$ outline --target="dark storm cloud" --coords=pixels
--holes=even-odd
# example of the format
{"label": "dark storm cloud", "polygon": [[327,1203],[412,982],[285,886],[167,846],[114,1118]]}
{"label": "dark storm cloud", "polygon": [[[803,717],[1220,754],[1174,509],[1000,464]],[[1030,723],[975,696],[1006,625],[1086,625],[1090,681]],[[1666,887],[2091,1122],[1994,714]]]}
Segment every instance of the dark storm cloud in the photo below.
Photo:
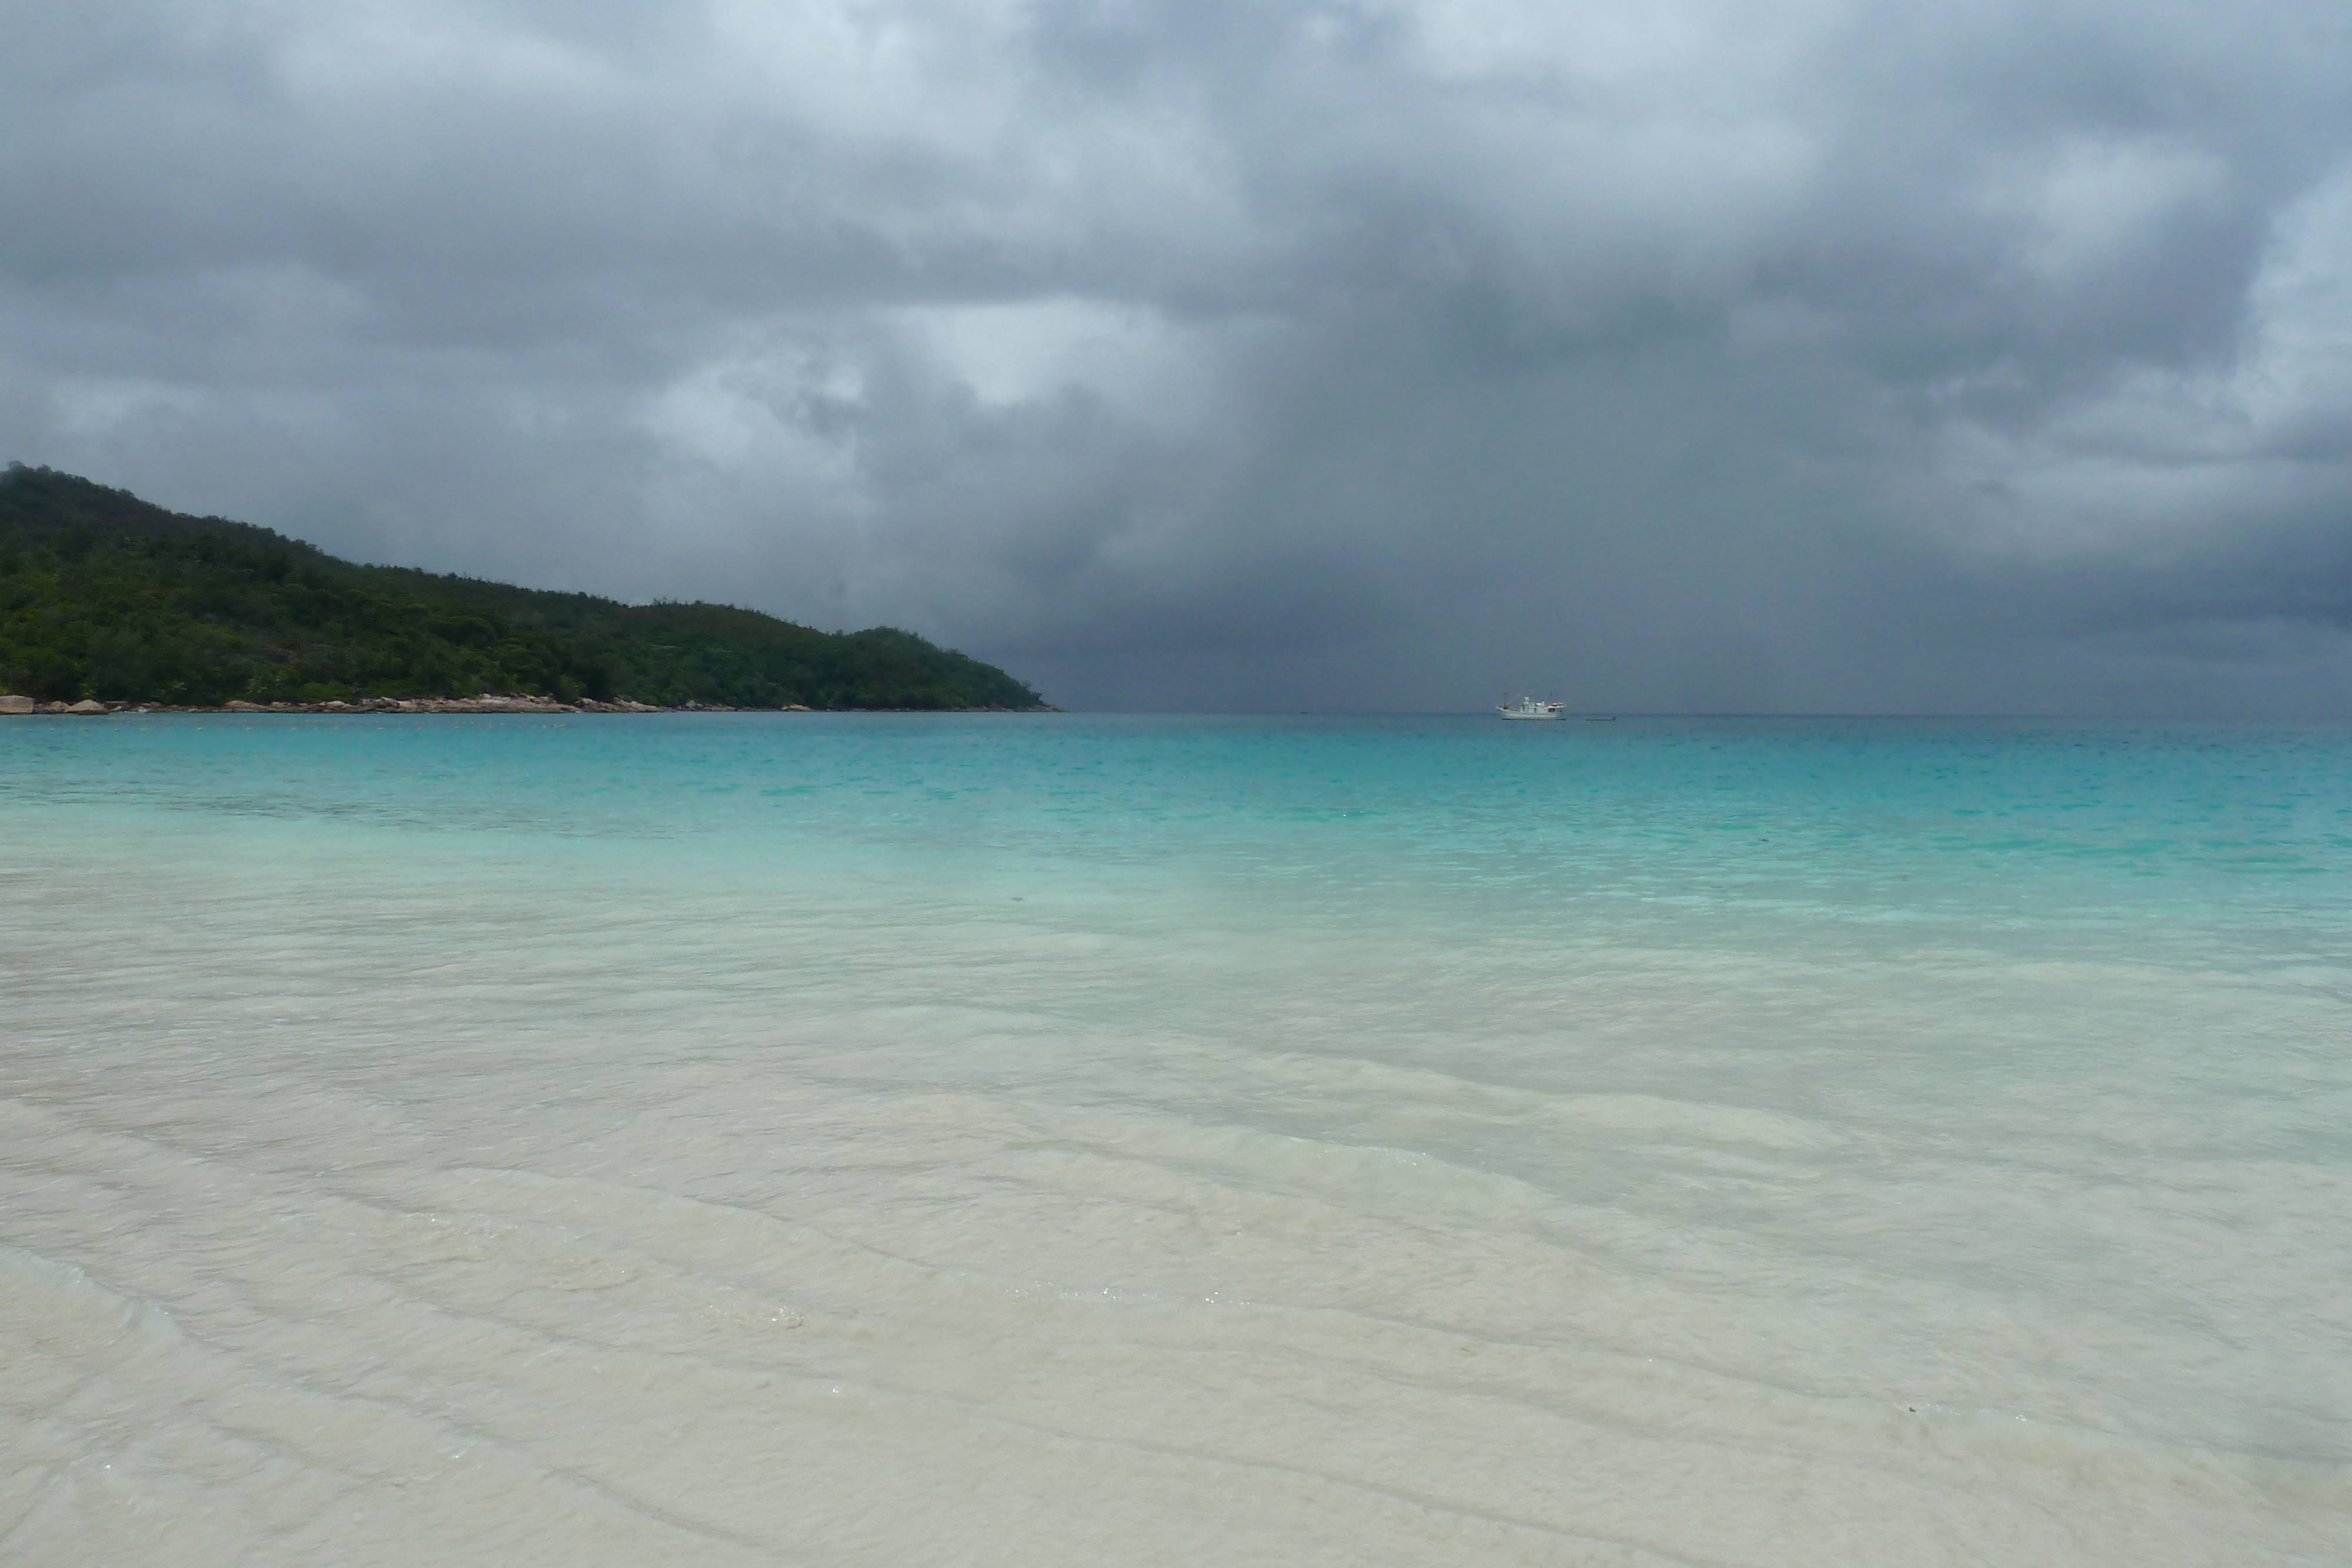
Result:
{"label": "dark storm cloud", "polygon": [[624,594],[729,598],[830,627],[893,620],[1002,660],[1072,705],[1461,707],[1528,684],[1601,707],[2352,711],[2352,22],[2336,4],[1737,5],[1427,0],[1352,5],[982,3],[247,4],[18,1],[0,63],[0,444],[184,507],[255,518],[349,553]]}

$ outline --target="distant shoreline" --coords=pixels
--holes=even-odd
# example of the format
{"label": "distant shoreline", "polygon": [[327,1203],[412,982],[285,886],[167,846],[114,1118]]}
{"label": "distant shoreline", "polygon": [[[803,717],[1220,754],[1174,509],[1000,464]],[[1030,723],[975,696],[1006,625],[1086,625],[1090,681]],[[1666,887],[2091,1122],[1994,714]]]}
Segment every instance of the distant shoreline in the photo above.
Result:
{"label": "distant shoreline", "polygon": [[609,702],[583,699],[569,703],[527,697],[370,699],[356,703],[254,703],[236,701],[216,706],[148,703],[45,703],[0,694],[0,716],[58,716],[88,717],[151,714],[374,716],[383,715],[536,715],[768,712],[772,713],[862,712],[1041,714],[1064,712],[1051,705],[1020,707],[985,706],[953,708],[857,708],[817,709],[800,704],[763,709],[688,702],[666,706],[624,701]]}
{"label": "distant shoreline", "polygon": [[[898,628],[825,632],[733,605],[660,601],[646,604],[346,561],[269,530],[223,519],[181,516],[73,476],[13,465],[0,476],[0,692],[36,693],[49,712],[141,706],[333,714],[414,700],[425,712],[510,711],[471,695],[539,693],[574,711],[1037,711],[1051,705],[1008,672]],[[24,712],[30,697],[0,702],[0,711]],[[103,691],[117,700],[76,709]]]}

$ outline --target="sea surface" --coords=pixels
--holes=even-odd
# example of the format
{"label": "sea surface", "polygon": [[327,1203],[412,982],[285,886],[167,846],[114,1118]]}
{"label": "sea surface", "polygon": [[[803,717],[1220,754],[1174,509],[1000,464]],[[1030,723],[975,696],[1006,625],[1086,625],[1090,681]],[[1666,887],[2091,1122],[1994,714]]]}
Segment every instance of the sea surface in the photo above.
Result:
{"label": "sea surface", "polygon": [[538,717],[157,716],[0,723],[0,1563],[28,1565],[875,1564],[2341,1565],[2352,1561],[2352,728],[1984,723],[751,715]]}

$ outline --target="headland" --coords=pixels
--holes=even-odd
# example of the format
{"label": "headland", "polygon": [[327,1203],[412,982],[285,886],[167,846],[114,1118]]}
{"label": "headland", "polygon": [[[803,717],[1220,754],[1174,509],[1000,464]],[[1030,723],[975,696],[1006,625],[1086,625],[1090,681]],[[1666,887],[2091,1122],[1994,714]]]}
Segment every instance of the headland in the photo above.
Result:
{"label": "headland", "polygon": [[0,476],[0,692],[23,695],[33,708],[0,701],[0,710],[89,713],[142,707],[315,713],[742,710],[1053,711],[1035,690],[1002,669],[894,627],[831,633],[739,607],[702,602],[625,603],[609,599],[346,560],[253,524],[178,514],[74,476],[15,464]]}

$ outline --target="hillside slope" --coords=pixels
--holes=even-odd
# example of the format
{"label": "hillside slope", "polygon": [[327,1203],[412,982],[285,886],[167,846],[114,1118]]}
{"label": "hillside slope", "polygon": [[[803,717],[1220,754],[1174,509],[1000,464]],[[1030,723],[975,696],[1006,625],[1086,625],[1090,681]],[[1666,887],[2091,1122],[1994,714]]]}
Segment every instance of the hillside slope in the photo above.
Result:
{"label": "hillside slope", "polygon": [[893,628],[831,634],[745,610],[704,603],[622,604],[612,600],[349,562],[254,525],[178,515],[73,476],[13,464],[0,478],[0,688],[46,698],[215,706],[231,700],[301,702],[507,694],[743,707],[1032,709],[1043,706],[1037,693],[1001,670]]}

